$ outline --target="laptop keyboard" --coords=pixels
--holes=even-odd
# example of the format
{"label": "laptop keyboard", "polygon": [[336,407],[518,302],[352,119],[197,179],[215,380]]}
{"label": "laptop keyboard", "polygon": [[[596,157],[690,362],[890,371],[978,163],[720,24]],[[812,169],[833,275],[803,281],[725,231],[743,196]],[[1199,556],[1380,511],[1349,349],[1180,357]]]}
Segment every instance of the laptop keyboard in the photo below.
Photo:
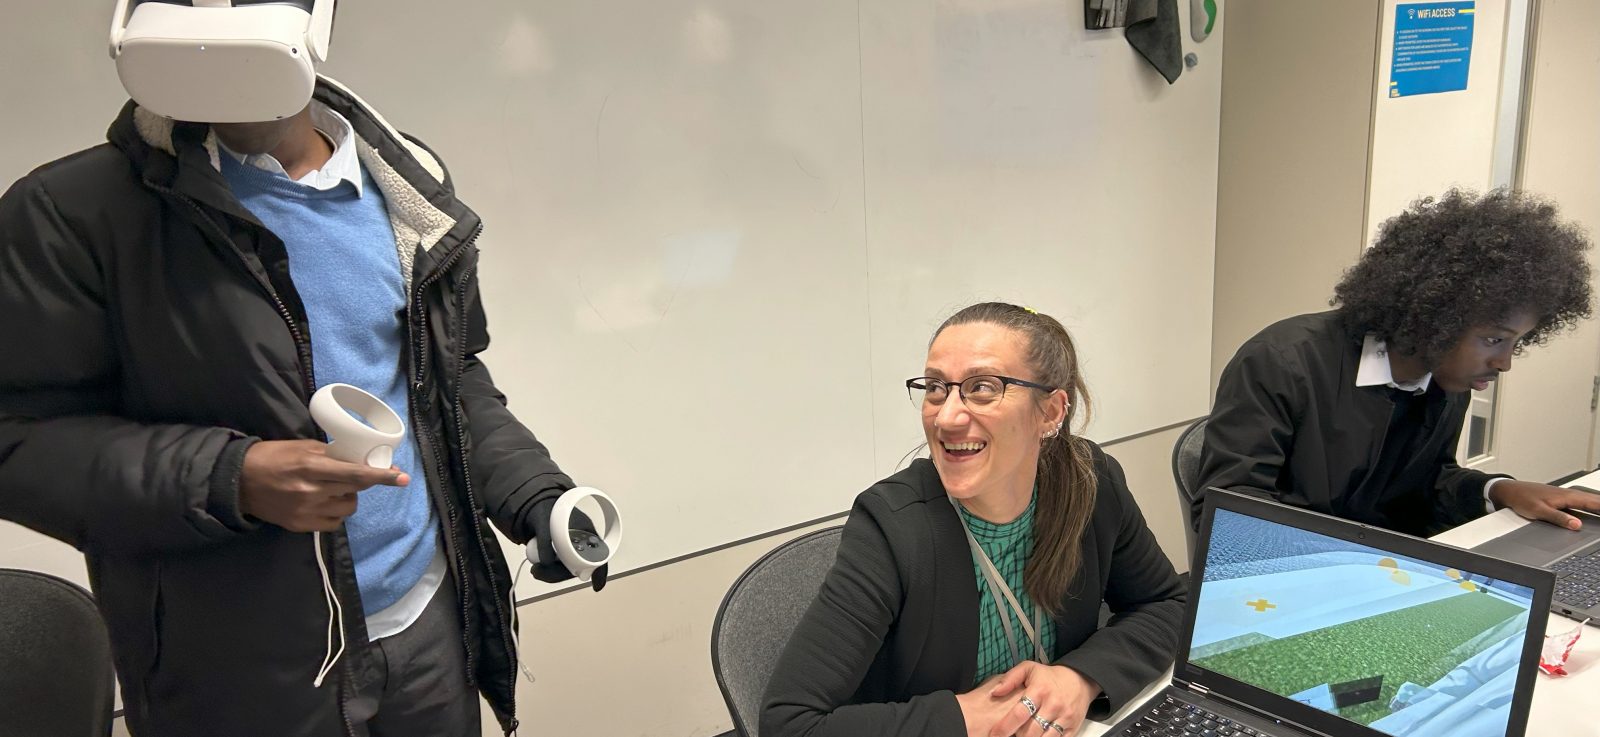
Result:
{"label": "laptop keyboard", "polygon": [[1551,567],[1558,577],[1553,598],[1559,603],[1584,609],[1600,606],[1600,548],[1581,555],[1575,555],[1557,562]]}
{"label": "laptop keyboard", "polygon": [[1140,719],[1126,726],[1119,734],[1131,737],[1276,737],[1272,734],[1235,722],[1201,707],[1178,700],[1169,695],[1160,702],[1148,705]]}

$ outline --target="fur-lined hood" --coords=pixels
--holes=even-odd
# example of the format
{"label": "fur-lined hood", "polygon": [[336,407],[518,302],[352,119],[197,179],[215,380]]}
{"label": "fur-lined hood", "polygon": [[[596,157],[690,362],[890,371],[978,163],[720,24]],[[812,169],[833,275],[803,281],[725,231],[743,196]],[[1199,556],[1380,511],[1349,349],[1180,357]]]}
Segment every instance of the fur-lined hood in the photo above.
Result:
{"label": "fur-lined hood", "polygon": [[[464,220],[476,227],[477,216],[454,196],[453,185],[443,164],[427,147],[400,132],[349,89],[329,77],[319,76],[314,97],[352,122],[358,159],[384,196],[393,228],[403,272],[409,287],[416,251],[428,252]],[[177,168],[198,163],[202,156],[214,172],[221,172],[217,137],[208,124],[175,121],[156,114],[130,101],[108,133],[108,140],[126,153],[136,166],[147,173],[153,152],[165,154],[177,162]]]}

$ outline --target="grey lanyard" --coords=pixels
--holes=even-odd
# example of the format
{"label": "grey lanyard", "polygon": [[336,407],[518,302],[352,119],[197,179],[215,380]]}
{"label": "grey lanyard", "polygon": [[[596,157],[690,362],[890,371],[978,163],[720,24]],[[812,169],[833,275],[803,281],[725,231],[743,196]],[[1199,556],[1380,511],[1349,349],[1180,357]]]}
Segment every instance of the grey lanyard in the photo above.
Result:
{"label": "grey lanyard", "polygon": [[954,498],[949,498],[963,527],[967,540],[982,570],[1009,644],[1013,663],[1023,662],[1008,612],[1001,602],[1002,597],[1009,604],[1034,647],[1034,657],[1038,662],[1047,663],[1048,657],[1044,650],[1041,637],[1035,633],[1033,621],[1045,622],[1040,606],[1034,604],[1034,620],[1030,620],[1011,590],[971,532],[964,519],[958,503]]}

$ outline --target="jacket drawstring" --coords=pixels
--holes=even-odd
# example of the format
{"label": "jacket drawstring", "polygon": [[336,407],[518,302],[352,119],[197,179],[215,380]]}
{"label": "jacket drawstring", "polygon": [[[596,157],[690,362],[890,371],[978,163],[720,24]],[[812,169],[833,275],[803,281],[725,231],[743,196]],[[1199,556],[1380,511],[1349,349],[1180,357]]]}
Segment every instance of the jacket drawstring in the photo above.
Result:
{"label": "jacket drawstring", "polygon": [[[324,592],[330,618],[327,630],[327,653],[318,673],[313,682],[314,688],[320,688],[326,676],[333,668],[338,659],[342,656],[345,648],[345,634],[342,621],[342,606],[334,589],[323,557],[322,540],[322,532],[314,532],[313,538],[316,557],[323,584]],[[337,653],[333,648],[333,629],[338,630],[339,642]]]}

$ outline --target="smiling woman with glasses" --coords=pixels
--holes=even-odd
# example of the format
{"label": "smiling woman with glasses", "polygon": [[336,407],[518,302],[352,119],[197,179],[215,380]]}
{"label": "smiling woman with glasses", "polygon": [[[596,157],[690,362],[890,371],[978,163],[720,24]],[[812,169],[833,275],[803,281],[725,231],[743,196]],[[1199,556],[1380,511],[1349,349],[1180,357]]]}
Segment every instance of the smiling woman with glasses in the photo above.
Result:
{"label": "smiling woman with glasses", "polygon": [[[1183,589],[1130,494],[1120,466],[1092,442],[1071,433],[1078,410],[1089,403],[1072,338],[1055,319],[1014,305],[983,302],[946,319],[930,344],[923,375],[904,382],[921,420],[930,455],[860,494],[848,520],[833,568],[782,655],[769,684],[759,732],[765,737],[796,735],[1021,735],[1055,737],[1074,733],[1086,715],[1109,716],[1159,675],[1174,659]],[[1114,615],[1105,627],[1098,626],[1102,602]]]}

